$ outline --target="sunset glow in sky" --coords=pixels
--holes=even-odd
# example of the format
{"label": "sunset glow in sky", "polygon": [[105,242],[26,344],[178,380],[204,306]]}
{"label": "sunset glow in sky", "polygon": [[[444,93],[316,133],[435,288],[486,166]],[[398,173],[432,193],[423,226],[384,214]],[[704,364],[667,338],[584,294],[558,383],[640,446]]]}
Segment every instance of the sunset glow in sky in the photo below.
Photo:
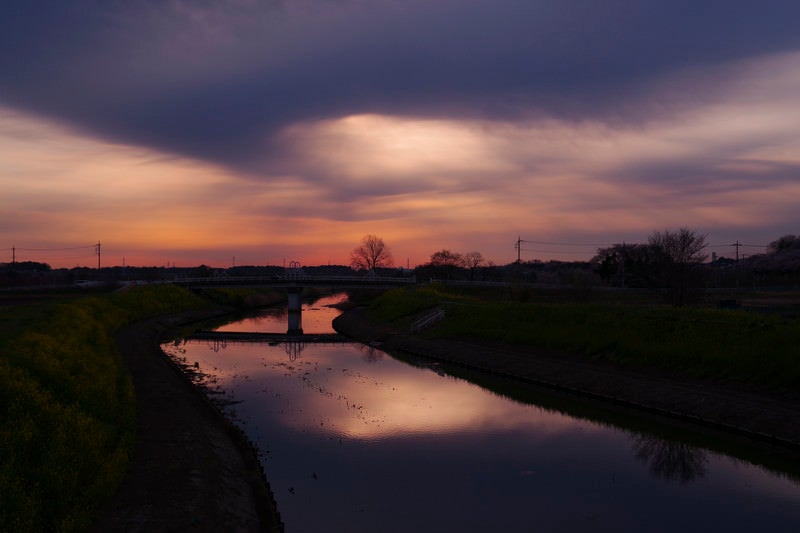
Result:
{"label": "sunset glow in sky", "polygon": [[652,231],[689,227],[706,234],[714,252],[731,256],[735,239],[753,245],[743,251],[752,255],[783,234],[800,234],[800,4],[789,1],[664,1],[374,0],[100,2],[81,0],[56,4],[32,1],[4,10],[0,30],[0,263],[15,259],[49,262],[53,267],[97,264],[92,245],[101,240],[104,265],[179,265],[281,264],[295,259],[306,265],[349,263],[349,253],[366,233],[382,236],[400,266],[422,264],[437,250],[478,251],[499,265],[516,260],[516,237],[526,239],[521,259],[589,259],[599,247],[621,242],[644,242]]}

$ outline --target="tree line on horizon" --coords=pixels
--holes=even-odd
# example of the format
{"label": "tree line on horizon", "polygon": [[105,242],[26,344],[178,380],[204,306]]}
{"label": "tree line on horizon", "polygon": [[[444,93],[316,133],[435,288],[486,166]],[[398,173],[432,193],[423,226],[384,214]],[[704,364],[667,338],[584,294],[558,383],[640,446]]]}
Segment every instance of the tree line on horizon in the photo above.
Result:
{"label": "tree line on horizon", "polygon": [[[708,286],[788,286],[800,284],[800,235],[785,235],[769,243],[764,253],[752,255],[737,262],[724,258],[708,263],[706,236],[686,228],[653,232],[645,243],[622,243],[599,249],[590,261],[528,261],[497,265],[485,259],[481,252],[471,251],[463,253],[445,249],[434,251],[428,261],[411,270],[395,268],[390,248],[382,238],[367,234],[352,251],[350,265],[305,266],[304,270],[322,275],[347,275],[353,271],[364,273],[372,271],[392,275],[413,273],[421,282],[433,279],[452,280],[533,282],[566,286],[588,286],[601,285],[629,288],[664,288],[692,290]],[[171,276],[206,277],[217,275],[242,276],[280,276],[284,270],[281,266],[242,266],[219,268],[206,266],[170,268],[160,267],[104,267],[100,271],[87,267],[54,270],[46,263],[27,261],[12,263],[0,263],[0,286],[41,285],[76,282],[80,280],[167,279]]]}
{"label": "tree line on horizon", "polygon": [[[720,286],[794,284],[800,283],[800,235],[785,235],[769,243],[764,253],[751,256],[738,261],[723,258],[707,264],[707,236],[687,227],[675,230],[653,231],[645,243],[622,243],[599,249],[590,261],[533,261],[512,263],[504,266],[496,266],[477,251],[461,253],[443,249],[434,252],[427,263],[418,266],[413,270],[419,279],[468,280],[488,281],[524,277],[524,281],[556,283],[563,285],[592,284],[629,288],[669,288],[675,305],[684,305],[691,292],[710,286]],[[380,237],[367,234],[351,255],[351,269],[363,271],[392,268],[391,250]]]}

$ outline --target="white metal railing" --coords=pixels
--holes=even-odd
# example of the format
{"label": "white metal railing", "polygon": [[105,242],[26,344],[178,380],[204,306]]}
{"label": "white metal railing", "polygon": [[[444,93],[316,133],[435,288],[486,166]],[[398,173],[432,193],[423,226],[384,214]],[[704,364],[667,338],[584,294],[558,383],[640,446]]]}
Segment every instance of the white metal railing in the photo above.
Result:
{"label": "white metal railing", "polygon": [[309,275],[305,273],[299,276],[295,272],[290,275],[276,276],[220,276],[196,278],[176,278],[174,281],[184,284],[199,283],[197,284],[209,283],[232,282],[255,282],[276,283],[299,280],[322,283],[329,282],[348,282],[370,284],[391,283],[404,283],[411,284],[416,283],[416,277],[380,276],[319,276]]}
{"label": "white metal railing", "polygon": [[414,322],[412,324],[411,328],[412,332],[419,332],[431,326],[445,317],[445,311],[442,309],[437,309],[432,312],[425,315]]}

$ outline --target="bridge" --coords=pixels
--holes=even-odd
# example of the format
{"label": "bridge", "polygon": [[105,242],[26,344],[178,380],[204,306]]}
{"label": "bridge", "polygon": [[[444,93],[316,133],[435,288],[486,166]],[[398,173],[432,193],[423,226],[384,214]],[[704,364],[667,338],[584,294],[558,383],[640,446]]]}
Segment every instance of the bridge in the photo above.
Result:
{"label": "bridge", "polygon": [[404,286],[410,286],[416,283],[416,277],[402,277],[380,276],[372,274],[364,276],[307,276],[299,266],[288,269],[284,276],[244,276],[238,277],[218,276],[203,278],[190,278],[176,279],[172,283],[192,289],[209,288],[254,287],[267,287],[282,288],[286,290],[288,295],[288,326],[287,335],[302,335],[302,289],[309,286],[342,289],[379,289],[384,290]]}
{"label": "bridge", "polygon": [[287,288],[313,286],[346,289],[360,289],[365,288],[386,289],[416,284],[416,278],[412,276],[401,277],[397,276],[311,276],[295,272],[290,272],[283,276],[219,276],[200,278],[181,278],[173,280],[172,283],[189,288],[266,287]]}

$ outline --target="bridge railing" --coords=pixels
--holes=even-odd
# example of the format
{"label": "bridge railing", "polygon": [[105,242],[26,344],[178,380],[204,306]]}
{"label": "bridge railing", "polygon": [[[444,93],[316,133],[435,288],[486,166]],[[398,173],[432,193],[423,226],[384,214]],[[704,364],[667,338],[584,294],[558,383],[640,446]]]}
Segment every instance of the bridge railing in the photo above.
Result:
{"label": "bridge railing", "polygon": [[208,285],[231,284],[255,284],[278,285],[291,285],[300,283],[319,284],[331,283],[336,284],[375,285],[386,284],[399,285],[416,283],[416,277],[382,276],[329,276],[294,275],[290,276],[222,276],[198,278],[177,278],[172,282],[181,285]]}

